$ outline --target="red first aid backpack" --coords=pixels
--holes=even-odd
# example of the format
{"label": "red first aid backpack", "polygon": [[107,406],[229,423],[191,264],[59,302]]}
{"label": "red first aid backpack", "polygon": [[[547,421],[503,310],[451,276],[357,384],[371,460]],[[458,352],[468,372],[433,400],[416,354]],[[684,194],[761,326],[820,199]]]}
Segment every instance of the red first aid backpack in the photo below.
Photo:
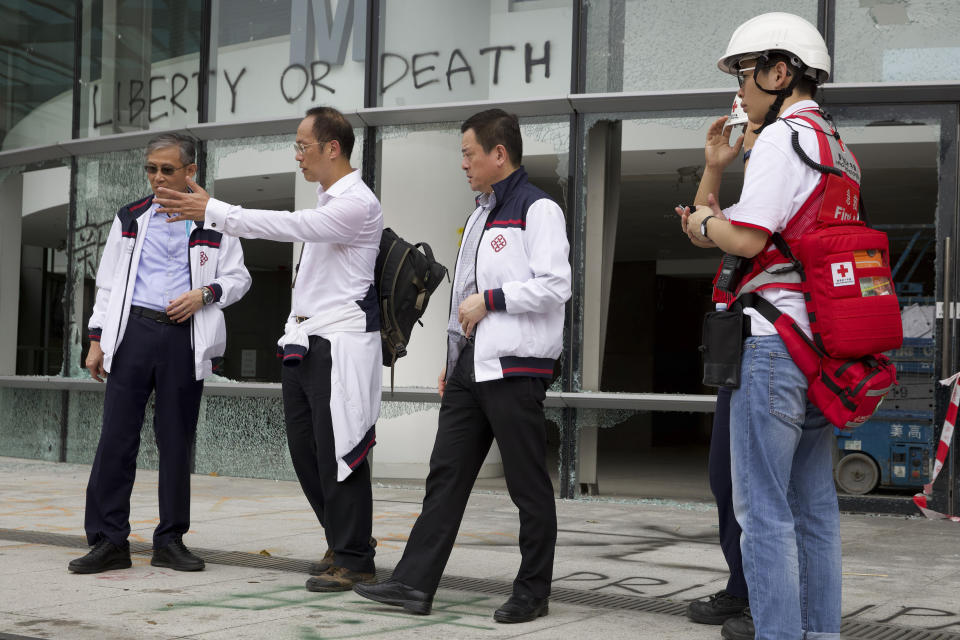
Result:
{"label": "red first aid backpack", "polygon": [[[819,113],[802,113],[789,117],[816,131],[820,145],[820,163],[814,162],[803,153],[794,127],[794,148],[805,163],[824,174],[817,188],[781,233],[772,234],[771,241],[775,248],[761,253],[759,263],[745,279],[736,303],[755,309],[776,327],[793,359],[809,381],[808,397],[837,428],[853,428],[866,421],[897,382],[894,366],[882,352],[901,347],[903,337],[900,311],[891,276],[887,234],[868,227],[860,216],[859,166],[836,132]],[[802,291],[810,323],[812,339],[787,315],[783,314],[754,291],[779,286]]]}

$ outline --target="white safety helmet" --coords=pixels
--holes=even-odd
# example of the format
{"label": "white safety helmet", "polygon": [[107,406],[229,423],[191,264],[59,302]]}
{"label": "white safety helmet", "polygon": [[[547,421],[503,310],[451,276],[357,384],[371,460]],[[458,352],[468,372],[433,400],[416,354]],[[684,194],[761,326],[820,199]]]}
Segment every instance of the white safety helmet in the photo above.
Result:
{"label": "white safety helmet", "polygon": [[734,98],[731,109],[730,115],[724,125],[724,128],[729,127],[748,124],[749,118],[743,107],[738,93]]}
{"label": "white safety helmet", "polygon": [[777,51],[792,54],[807,67],[806,75],[820,84],[824,83],[829,77],[831,65],[830,55],[823,37],[814,25],[799,16],[781,12],[772,12],[757,16],[740,25],[733,34],[724,54],[717,63],[720,70],[729,74],[736,74],[738,61],[751,55]]}

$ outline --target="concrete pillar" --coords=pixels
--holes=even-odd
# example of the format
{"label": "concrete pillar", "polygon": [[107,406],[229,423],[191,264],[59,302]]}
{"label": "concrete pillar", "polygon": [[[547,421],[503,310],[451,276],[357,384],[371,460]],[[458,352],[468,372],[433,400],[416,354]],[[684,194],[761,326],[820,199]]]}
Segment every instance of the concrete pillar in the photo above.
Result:
{"label": "concrete pillar", "polygon": [[0,326],[5,328],[0,334],[0,375],[15,375],[16,371],[21,245],[22,215],[22,175],[17,172],[7,176],[5,181],[0,176]]}
{"label": "concrete pillar", "polygon": [[[587,218],[584,299],[584,329],[582,391],[600,391],[615,246],[620,198],[621,161],[621,124],[617,122],[602,122],[593,126],[588,133],[587,142],[586,214]],[[582,493],[597,494],[597,458],[598,426],[580,426],[578,473]]]}

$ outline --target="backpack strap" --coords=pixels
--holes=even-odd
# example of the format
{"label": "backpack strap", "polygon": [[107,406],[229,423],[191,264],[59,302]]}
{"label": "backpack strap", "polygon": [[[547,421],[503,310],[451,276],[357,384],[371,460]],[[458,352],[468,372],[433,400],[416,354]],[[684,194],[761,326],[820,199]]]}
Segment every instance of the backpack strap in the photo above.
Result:
{"label": "backpack strap", "polygon": [[753,292],[740,295],[732,306],[738,308],[752,308],[772,324],[785,344],[789,353],[794,362],[809,380],[816,376],[820,370],[820,360],[826,356],[805,333],[791,316],[780,311],[771,303],[758,294]]}

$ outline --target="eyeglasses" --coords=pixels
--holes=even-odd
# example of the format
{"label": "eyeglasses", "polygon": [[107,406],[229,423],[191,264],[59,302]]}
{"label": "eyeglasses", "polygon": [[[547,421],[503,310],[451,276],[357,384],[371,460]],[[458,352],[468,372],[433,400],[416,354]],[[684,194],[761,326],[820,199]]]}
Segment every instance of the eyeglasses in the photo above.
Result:
{"label": "eyeglasses", "polygon": [[748,68],[738,69],[736,75],[740,89],[744,86],[745,81],[747,72],[752,72],[758,67],[754,66]]}
{"label": "eyeglasses", "polygon": [[178,171],[184,169],[186,166],[175,167],[167,166],[158,167],[152,164],[146,164],[144,167],[145,172],[150,175],[154,175],[159,171],[165,176],[171,176]]}
{"label": "eyeglasses", "polygon": [[318,142],[305,144],[297,142],[293,142],[293,147],[297,153],[303,155],[307,147],[318,145],[325,145],[327,141],[320,141]]}

